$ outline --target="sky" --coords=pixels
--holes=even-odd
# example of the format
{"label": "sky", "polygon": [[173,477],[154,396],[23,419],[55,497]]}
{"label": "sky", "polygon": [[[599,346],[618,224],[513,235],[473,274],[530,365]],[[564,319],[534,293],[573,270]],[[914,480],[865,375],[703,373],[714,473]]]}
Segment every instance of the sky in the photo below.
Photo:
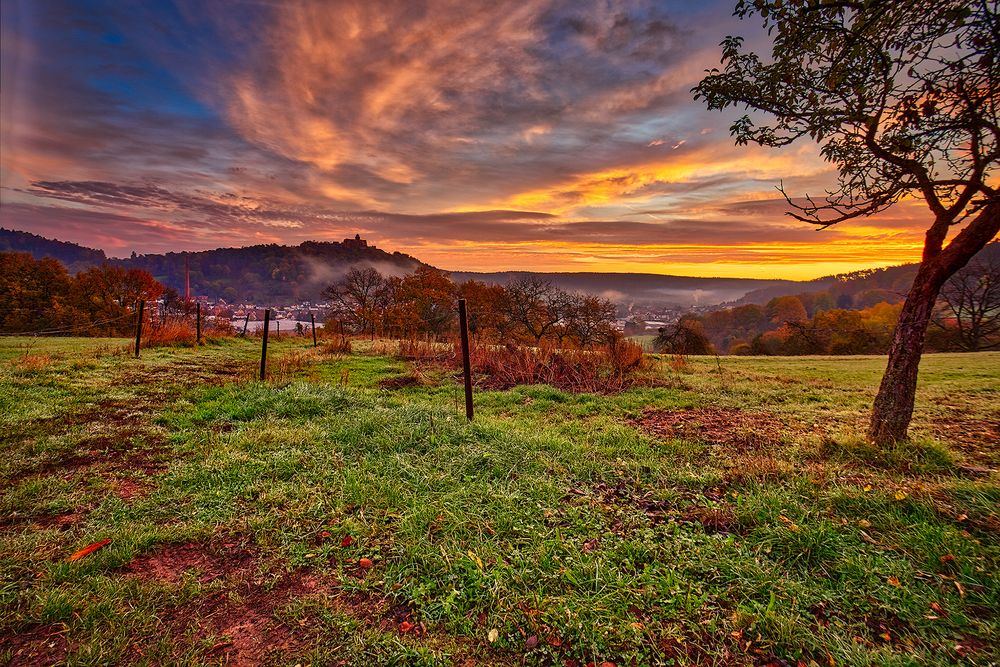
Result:
{"label": "sky", "polygon": [[703,276],[809,279],[834,273],[918,261],[928,214],[919,201],[905,201],[875,218],[850,221],[822,231],[785,215],[788,205],[775,189],[781,182],[792,196],[820,195],[835,183],[835,172],[809,141],[780,149],[736,146],[727,128],[742,112],[709,112],[690,90],[721,57],[720,41],[728,34],[742,35],[755,50],[769,51],[759,24],[732,17],[733,2],[613,0],[398,0],[94,1],[2,0],[0,60],[0,225],[103,249],[111,256],[353,237],[357,233],[382,249],[403,251],[446,270],[611,271]]}

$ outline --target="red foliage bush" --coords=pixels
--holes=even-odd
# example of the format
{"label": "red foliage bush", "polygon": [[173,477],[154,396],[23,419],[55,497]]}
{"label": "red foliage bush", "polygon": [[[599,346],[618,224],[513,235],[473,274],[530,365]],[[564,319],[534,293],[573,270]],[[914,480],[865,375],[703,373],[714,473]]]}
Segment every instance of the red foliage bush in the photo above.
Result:
{"label": "red foliage bush", "polygon": [[[605,347],[592,350],[568,350],[545,345],[539,347],[497,346],[474,345],[471,351],[471,363],[476,384],[486,389],[506,389],[519,385],[546,384],[563,390],[581,393],[616,393],[646,382],[648,378],[640,372],[646,365],[640,344],[619,339]],[[454,365],[461,366],[461,354],[454,354]]]}

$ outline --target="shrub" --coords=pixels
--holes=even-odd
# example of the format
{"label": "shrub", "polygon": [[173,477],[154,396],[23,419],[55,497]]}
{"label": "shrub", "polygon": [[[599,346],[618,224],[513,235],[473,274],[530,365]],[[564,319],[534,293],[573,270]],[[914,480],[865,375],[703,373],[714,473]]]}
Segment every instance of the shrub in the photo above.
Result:
{"label": "shrub", "polygon": [[[618,340],[604,348],[593,350],[566,350],[547,345],[532,347],[474,345],[471,351],[471,364],[477,385],[489,389],[506,389],[519,385],[547,384],[565,391],[599,393],[617,393],[650,379],[641,375],[640,370],[646,366],[640,345],[631,341]],[[452,364],[461,368],[461,356],[457,354],[452,357]]]}
{"label": "shrub", "polygon": [[192,323],[185,320],[176,319],[167,321],[152,327],[144,327],[141,343],[144,348],[170,346],[194,346],[196,337],[195,329]]}

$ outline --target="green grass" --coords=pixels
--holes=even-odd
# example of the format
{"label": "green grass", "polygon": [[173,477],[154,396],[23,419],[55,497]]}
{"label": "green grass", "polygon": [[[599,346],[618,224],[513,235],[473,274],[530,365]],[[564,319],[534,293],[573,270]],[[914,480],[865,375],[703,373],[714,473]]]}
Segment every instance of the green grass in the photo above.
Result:
{"label": "green grass", "polygon": [[[139,360],[117,351],[128,341],[38,340],[26,352],[23,340],[0,338],[0,589],[0,660],[73,663],[463,664],[626,665],[796,663],[828,665],[985,665],[998,660],[1000,490],[996,430],[1000,417],[1000,354],[925,356],[911,442],[884,451],[863,440],[865,417],[883,367],[884,358],[696,358],[677,371],[663,364],[668,387],[636,389],[617,396],[567,394],[542,385],[476,394],[476,422],[466,423],[451,372],[423,368],[423,384],[385,391],[379,381],[413,371],[408,364],[379,356],[323,356],[293,338],[272,344],[271,382],[253,381],[259,342],[235,340],[196,348],[146,349]],[[726,445],[726,438],[656,438],[637,423],[645,410],[738,409],[782,423],[749,421],[753,446]],[[71,564],[66,556],[104,538],[110,545]]]}

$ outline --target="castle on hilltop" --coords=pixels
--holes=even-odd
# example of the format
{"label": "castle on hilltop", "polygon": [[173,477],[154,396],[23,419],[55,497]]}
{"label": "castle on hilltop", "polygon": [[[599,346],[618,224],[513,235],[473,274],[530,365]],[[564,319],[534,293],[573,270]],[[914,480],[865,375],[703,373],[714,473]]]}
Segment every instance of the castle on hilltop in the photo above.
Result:
{"label": "castle on hilltop", "polygon": [[369,247],[367,240],[361,238],[359,233],[352,239],[348,238],[343,240],[342,245],[351,249],[363,249]]}

